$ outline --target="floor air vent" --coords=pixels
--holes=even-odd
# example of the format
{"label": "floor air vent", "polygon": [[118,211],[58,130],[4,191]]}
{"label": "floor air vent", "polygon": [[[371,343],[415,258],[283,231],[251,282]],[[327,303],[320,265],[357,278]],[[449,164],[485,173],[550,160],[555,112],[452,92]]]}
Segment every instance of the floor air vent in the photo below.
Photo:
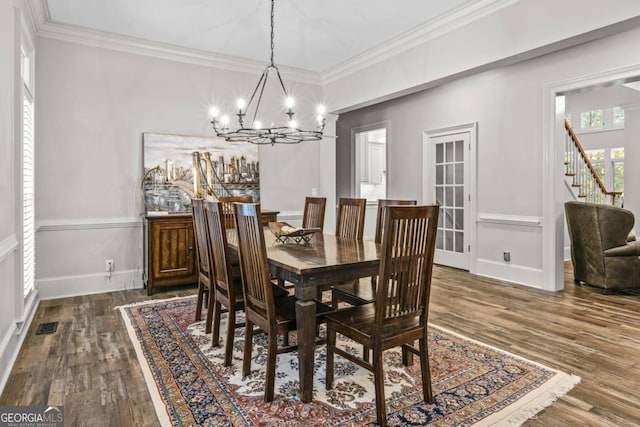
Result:
{"label": "floor air vent", "polygon": [[47,334],[51,334],[56,332],[58,324],[57,320],[56,322],[52,322],[44,323],[39,324],[37,329],[36,331],[36,335]]}

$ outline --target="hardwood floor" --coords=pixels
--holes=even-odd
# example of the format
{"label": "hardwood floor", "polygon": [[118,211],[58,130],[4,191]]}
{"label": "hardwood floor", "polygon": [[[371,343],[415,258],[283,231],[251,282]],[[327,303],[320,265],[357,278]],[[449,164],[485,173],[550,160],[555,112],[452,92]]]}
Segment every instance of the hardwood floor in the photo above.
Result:
{"label": "hardwood floor", "polygon": [[[640,294],[603,295],[599,290],[573,285],[571,271],[567,272],[564,292],[552,293],[471,275],[463,271],[437,266],[434,270],[430,322],[480,341],[565,372],[578,375],[583,379],[573,390],[527,422],[524,426],[640,426]],[[65,405],[65,426],[156,426],[158,422],[138,363],[116,306],[148,299],[145,290],[134,290],[46,301],[41,302],[18,358],[0,400],[0,405]],[[57,332],[51,335],[34,335],[38,323],[60,321]],[[195,288],[156,292],[152,299],[195,294]]]}

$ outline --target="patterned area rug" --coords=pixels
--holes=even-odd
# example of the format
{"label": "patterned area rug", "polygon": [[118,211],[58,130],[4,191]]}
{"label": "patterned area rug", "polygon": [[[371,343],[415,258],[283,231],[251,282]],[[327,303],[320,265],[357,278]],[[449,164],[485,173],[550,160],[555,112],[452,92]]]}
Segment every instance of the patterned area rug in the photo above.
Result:
{"label": "patterned area rug", "polygon": [[[266,365],[265,334],[255,336],[251,376],[243,379],[241,373],[243,343],[243,328],[236,329],[233,365],[224,368],[223,346],[212,348],[210,334],[204,334],[204,322],[194,322],[195,297],[156,301],[120,307],[142,368],[161,424],[179,426],[375,426],[375,414],[373,378],[369,372],[337,356],[334,388],[327,392],[324,387],[325,367],[325,346],[317,347],[314,374],[314,401],[305,405],[298,398],[297,353],[278,355],[274,402],[263,403],[263,387]],[[385,352],[385,394],[387,399],[388,423],[392,426],[418,426],[519,425],[570,390],[580,379],[485,345],[430,324],[429,339],[431,371],[435,405],[423,403],[419,363],[416,358],[414,367],[403,367],[400,352],[391,350]],[[361,346],[343,339],[337,344],[356,352],[361,352]],[[221,332],[226,330],[224,323]]]}

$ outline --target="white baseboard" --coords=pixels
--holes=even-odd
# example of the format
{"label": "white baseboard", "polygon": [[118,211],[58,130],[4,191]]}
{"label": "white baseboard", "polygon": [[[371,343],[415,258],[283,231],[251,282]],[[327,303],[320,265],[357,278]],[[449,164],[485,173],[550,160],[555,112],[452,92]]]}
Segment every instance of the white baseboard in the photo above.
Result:
{"label": "white baseboard", "polygon": [[27,333],[35,315],[39,301],[36,294],[32,303],[25,314],[24,318],[19,328],[17,322],[12,322],[0,342],[0,395],[2,393],[18,355]]}
{"label": "white baseboard", "polygon": [[107,273],[100,273],[80,275],[66,276],[43,278],[37,280],[37,284],[40,295],[40,299],[44,300],[82,295],[143,288],[142,273],[140,270],[126,270],[113,272],[112,271],[110,280]]}
{"label": "white baseboard", "polygon": [[497,262],[485,259],[478,259],[477,264],[477,269],[476,274],[491,278],[510,282],[544,290],[546,289],[543,282],[543,270],[529,267],[502,262]]}

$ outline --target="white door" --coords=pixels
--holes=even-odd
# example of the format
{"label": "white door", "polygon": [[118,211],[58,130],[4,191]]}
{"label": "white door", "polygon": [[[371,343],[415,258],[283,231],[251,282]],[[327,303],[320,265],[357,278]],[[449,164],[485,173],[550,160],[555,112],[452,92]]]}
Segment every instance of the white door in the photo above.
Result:
{"label": "white door", "polygon": [[471,183],[472,176],[470,172],[471,132],[457,132],[459,133],[433,134],[427,133],[424,143],[424,165],[423,202],[440,204],[440,210],[434,262],[440,264],[463,269],[470,270],[471,227],[473,227],[470,205],[471,201]]}

